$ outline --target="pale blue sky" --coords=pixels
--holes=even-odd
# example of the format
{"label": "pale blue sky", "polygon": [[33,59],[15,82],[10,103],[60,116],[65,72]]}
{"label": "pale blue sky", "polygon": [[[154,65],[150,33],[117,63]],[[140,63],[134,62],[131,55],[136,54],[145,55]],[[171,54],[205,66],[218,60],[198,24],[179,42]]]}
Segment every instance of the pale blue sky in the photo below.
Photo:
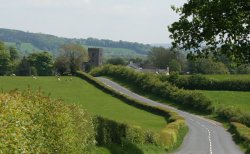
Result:
{"label": "pale blue sky", "polygon": [[75,38],[82,38],[93,37],[101,39],[121,40],[145,43],[170,43],[169,34],[167,27],[169,25],[173,22],[178,20],[178,15],[171,10],[171,5],[181,6],[188,0],[109,0],[0,0],[1,3],[0,8],[0,27],[3,28],[16,29],[25,31],[46,33],[64,37]]}

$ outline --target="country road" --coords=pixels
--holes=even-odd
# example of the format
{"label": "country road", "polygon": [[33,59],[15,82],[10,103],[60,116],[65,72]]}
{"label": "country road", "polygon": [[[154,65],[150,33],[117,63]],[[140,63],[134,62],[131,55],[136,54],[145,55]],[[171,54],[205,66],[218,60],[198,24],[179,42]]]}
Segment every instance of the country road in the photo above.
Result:
{"label": "country road", "polygon": [[170,109],[178,113],[184,117],[189,128],[189,132],[185,138],[183,143],[179,149],[173,153],[178,154],[244,154],[239,148],[233,141],[231,135],[227,132],[225,128],[222,127],[220,123],[200,117],[200,116],[195,115],[179,110],[167,105],[159,103],[141,96],[132,92],[116,83],[108,79],[99,77],[97,79],[115,90],[130,97],[144,102],[153,106],[160,106],[164,108]]}

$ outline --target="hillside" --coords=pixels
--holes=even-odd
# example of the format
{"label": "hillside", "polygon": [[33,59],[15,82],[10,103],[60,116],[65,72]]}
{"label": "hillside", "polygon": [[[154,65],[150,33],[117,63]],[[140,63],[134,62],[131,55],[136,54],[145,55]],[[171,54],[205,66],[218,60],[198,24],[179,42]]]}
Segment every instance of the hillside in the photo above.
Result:
{"label": "hillside", "polygon": [[6,43],[6,44],[10,46],[14,46],[25,55],[26,54],[33,52],[38,52],[43,50],[52,52],[55,56],[58,52],[58,50],[61,45],[65,44],[74,43],[81,44],[87,47],[89,46],[94,47],[104,47],[105,57],[121,56],[126,57],[145,56],[151,48],[151,46],[134,42],[118,41],[90,38],[84,39],[74,39],[59,37],[51,35],[39,33],[33,33],[15,30],[5,29],[0,28],[0,41],[2,41]]}

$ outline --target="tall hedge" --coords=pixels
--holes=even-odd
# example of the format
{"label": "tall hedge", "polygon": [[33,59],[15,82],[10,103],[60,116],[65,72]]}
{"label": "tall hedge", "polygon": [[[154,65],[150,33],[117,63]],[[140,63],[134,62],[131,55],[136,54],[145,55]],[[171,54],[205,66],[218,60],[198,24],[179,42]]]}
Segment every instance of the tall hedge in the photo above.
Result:
{"label": "tall hedge", "polygon": [[250,79],[248,80],[243,80],[239,79],[235,80],[222,80],[210,79],[206,77],[203,75],[198,74],[185,77],[174,74],[167,77],[160,76],[161,80],[164,81],[168,81],[173,84],[180,88],[188,89],[193,90],[195,89],[200,90],[216,90],[235,91],[250,91]]}
{"label": "tall hedge", "polygon": [[246,125],[239,124],[241,123],[232,122],[230,126],[229,132],[233,133],[233,137],[236,142],[238,143],[242,143],[243,145],[246,149],[246,154],[250,154],[250,128],[245,126]]}
{"label": "tall hedge", "polygon": [[119,123],[115,121],[99,117],[96,118],[95,128],[97,133],[96,138],[97,143],[101,145],[105,144],[114,143],[121,144],[123,140],[133,143],[142,144],[153,144],[164,147],[167,150],[171,150],[179,146],[187,132],[188,128],[183,117],[180,116],[176,113],[165,108],[160,107],[156,106],[152,106],[131,98],[125,95],[118,92],[98,81],[91,76],[85,73],[81,72],[77,72],[76,75],[81,78],[91,83],[102,90],[122,100],[128,104],[147,111],[155,114],[163,116],[167,121],[166,127],[162,129],[160,133],[145,130],[138,126],[134,126],[126,124]]}
{"label": "tall hedge", "polygon": [[40,93],[26,92],[20,92],[15,91],[8,93],[0,93],[0,153],[80,153],[87,153],[89,146],[95,145],[95,135],[93,122],[91,117],[81,109],[73,105],[68,105],[59,100],[52,100],[47,97],[42,96]]}
{"label": "tall hedge", "polygon": [[[173,102],[197,111],[207,113],[215,113],[221,118],[229,122],[239,122],[249,127],[250,125],[250,115],[241,111],[240,110],[226,107],[222,107],[214,111],[214,107],[212,104],[211,100],[203,94],[199,92],[195,91],[180,89],[167,81],[169,80],[173,83],[180,82],[178,75],[175,74],[169,77],[162,76],[134,71],[133,69],[125,68],[127,67],[108,65],[106,65],[101,67],[93,69],[91,74],[95,76],[109,76],[116,79],[120,80],[124,80],[131,84],[132,84],[138,87],[142,90],[148,93],[153,93],[153,94],[165,99],[172,100]],[[200,75],[195,75],[190,79],[194,85],[201,87],[206,85],[206,78]],[[182,81],[185,82],[187,81]]]}
{"label": "tall hedge", "polygon": [[187,107],[191,109],[197,110],[202,112],[211,113],[213,110],[212,104],[210,100],[201,93],[200,92],[192,91],[186,91],[178,88],[174,86],[168,82],[167,81],[163,82],[160,79],[157,75],[143,73],[141,72],[137,72],[132,69],[126,68],[126,67],[110,65],[106,65],[92,70],[91,74],[94,76],[110,76],[117,79],[122,80],[124,80],[138,87],[140,87],[141,90],[145,92],[152,93],[157,96],[171,100],[183,106]]}

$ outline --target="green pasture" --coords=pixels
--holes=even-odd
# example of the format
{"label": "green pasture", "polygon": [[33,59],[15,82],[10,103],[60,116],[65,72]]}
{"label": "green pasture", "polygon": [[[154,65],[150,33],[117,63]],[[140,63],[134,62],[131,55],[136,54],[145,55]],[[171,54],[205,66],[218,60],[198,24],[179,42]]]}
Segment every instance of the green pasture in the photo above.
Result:
{"label": "green pasture", "polygon": [[62,99],[66,102],[82,105],[87,111],[93,114],[98,115],[121,122],[130,123],[128,124],[136,125],[155,131],[159,131],[166,126],[166,122],[164,118],[136,108],[126,104],[118,99],[111,96],[96,88],[92,85],[85,81],[74,76],[72,82],[69,77],[61,77],[59,82],[56,77],[37,77],[37,79],[33,79],[32,77],[12,77],[0,77],[0,91],[9,91],[15,89],[23,90],[28,88],[37,90],[40,89],[45,92],[45,94],[49,95],[53,98]]}
{"label": "green pasture", "polygon": [[219,106],[225,107],[229,106],[238,108],[245,112],[250,112],[250,92],[246,92],[232,91],[212,91],[200,90],[200,92],[201,92],[207,96],[207,97],[211,99],[213,103],[216,108],[221,107]]}

